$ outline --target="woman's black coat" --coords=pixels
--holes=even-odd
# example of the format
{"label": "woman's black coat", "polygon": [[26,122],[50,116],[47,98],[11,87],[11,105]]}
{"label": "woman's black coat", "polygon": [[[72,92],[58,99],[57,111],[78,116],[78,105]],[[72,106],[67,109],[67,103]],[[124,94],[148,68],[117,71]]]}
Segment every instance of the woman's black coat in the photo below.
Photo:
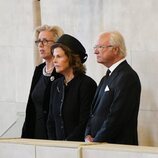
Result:
{"label": "woman's black coat", "polygon": [[84,134],[87,121],[89,117],[90,109],[91,105],[95,92],[97,86],[94,80],[89,77],[85,75],[81,75],[76,77],[68,84],[68,90],[64,85],[64,77],[62,77],[53,82],[51,90],[50,103],[50,107],[47,126],[48,124],[48,138],[54,140],[59,140],[80,141],[84,141]]}
{"label": "woman's black coat", "polygon": [[[25,119],[22,130],[22,134],[21,137],[24,138],[34,138],[35,126],[35,120],[36,116],[35,107],[33,101],[31,97],[32,92],[35,86],[39,80],[41,76],[43,73],[43,69],[45,65],[45,63],[43,63],[41,64],[35,68],[34,74],[32,80],[31,87],[27,104],[26,109],[26,114]],[[43,113],[45,117],[44,118],[45,123],[47,120],[48,113],[49,107],[50,90],[51,85],[52,81],[51,82],[51,78],[53,75],[55,79],[61,77],[61,75],[56,73],[55,70],[55,68],[50,77],[50,80],[47,87],[45,91],[43,102]]]}

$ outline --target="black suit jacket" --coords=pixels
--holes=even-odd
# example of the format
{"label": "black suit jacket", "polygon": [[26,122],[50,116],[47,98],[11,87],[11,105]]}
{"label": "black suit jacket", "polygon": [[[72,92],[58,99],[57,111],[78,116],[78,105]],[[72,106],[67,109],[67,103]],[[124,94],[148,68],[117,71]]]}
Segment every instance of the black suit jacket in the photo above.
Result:
{"label": "black suit jacket", "polygon": [[[104,76],[101,81],[98,87],[92,104],[92,108],[90,118],[88,122],[86,130],[85,135],[90,135],[94,138],[94,142],[106,142],[120,144],[127,144],[136,145],[138,144],[137,127],[137,120],[140,100],[141,86],[139,78],[137,74],[130,66],[126,61],[125,61],[116,67],[116,68],[108,78],[108,79]],[[103,93],[99,94],[99,92],[100,91]]]}

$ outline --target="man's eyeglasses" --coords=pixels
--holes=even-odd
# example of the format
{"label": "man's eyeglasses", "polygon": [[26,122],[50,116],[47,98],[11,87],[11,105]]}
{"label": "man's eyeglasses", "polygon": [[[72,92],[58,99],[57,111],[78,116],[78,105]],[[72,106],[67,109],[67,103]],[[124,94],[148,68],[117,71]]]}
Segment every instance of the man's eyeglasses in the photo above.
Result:
{"label": "man's eyeglasses", "polygon": [[41,44],[45,46],[48,45],[49,42],[55,43],[54,42],[53,40],[42,39],[44,40],[36,40],[35,43],[38,47],[39,43],[43,43]]}
{"label": "man's eyeglasses", "polygon": [[109,47],[114,47],[111,45],[106,45],[108,46],[104,45],[100,45],[102,46],[97,45],[93,47],[94,50],[99,49],[97,50],[102,50]]}

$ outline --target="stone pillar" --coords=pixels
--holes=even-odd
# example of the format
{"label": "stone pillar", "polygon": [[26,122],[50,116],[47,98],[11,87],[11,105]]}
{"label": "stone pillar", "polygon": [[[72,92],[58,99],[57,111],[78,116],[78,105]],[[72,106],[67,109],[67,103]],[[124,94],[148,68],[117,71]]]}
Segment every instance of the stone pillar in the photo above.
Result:
{"label": "stone pillar", "polygon": [[[40,0],[33,0],[33,21],[34,29],[38,26],[42,25],[41,24],[41,11],[40,4]],[[34,44],[34,64],[35,66],[41,63],[42,61],[42,60],[39,56],[38,50],[36,46]]]}

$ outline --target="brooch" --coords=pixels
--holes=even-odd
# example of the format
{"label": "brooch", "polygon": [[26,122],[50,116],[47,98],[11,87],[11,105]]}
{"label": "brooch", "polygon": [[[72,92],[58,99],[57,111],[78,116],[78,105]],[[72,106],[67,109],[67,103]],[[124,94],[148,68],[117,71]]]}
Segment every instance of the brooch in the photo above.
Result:
{"label": "brooch", "polygon": [[50,79],[50,81],[54,81],[55,77],[53,76],[51,76]]}

